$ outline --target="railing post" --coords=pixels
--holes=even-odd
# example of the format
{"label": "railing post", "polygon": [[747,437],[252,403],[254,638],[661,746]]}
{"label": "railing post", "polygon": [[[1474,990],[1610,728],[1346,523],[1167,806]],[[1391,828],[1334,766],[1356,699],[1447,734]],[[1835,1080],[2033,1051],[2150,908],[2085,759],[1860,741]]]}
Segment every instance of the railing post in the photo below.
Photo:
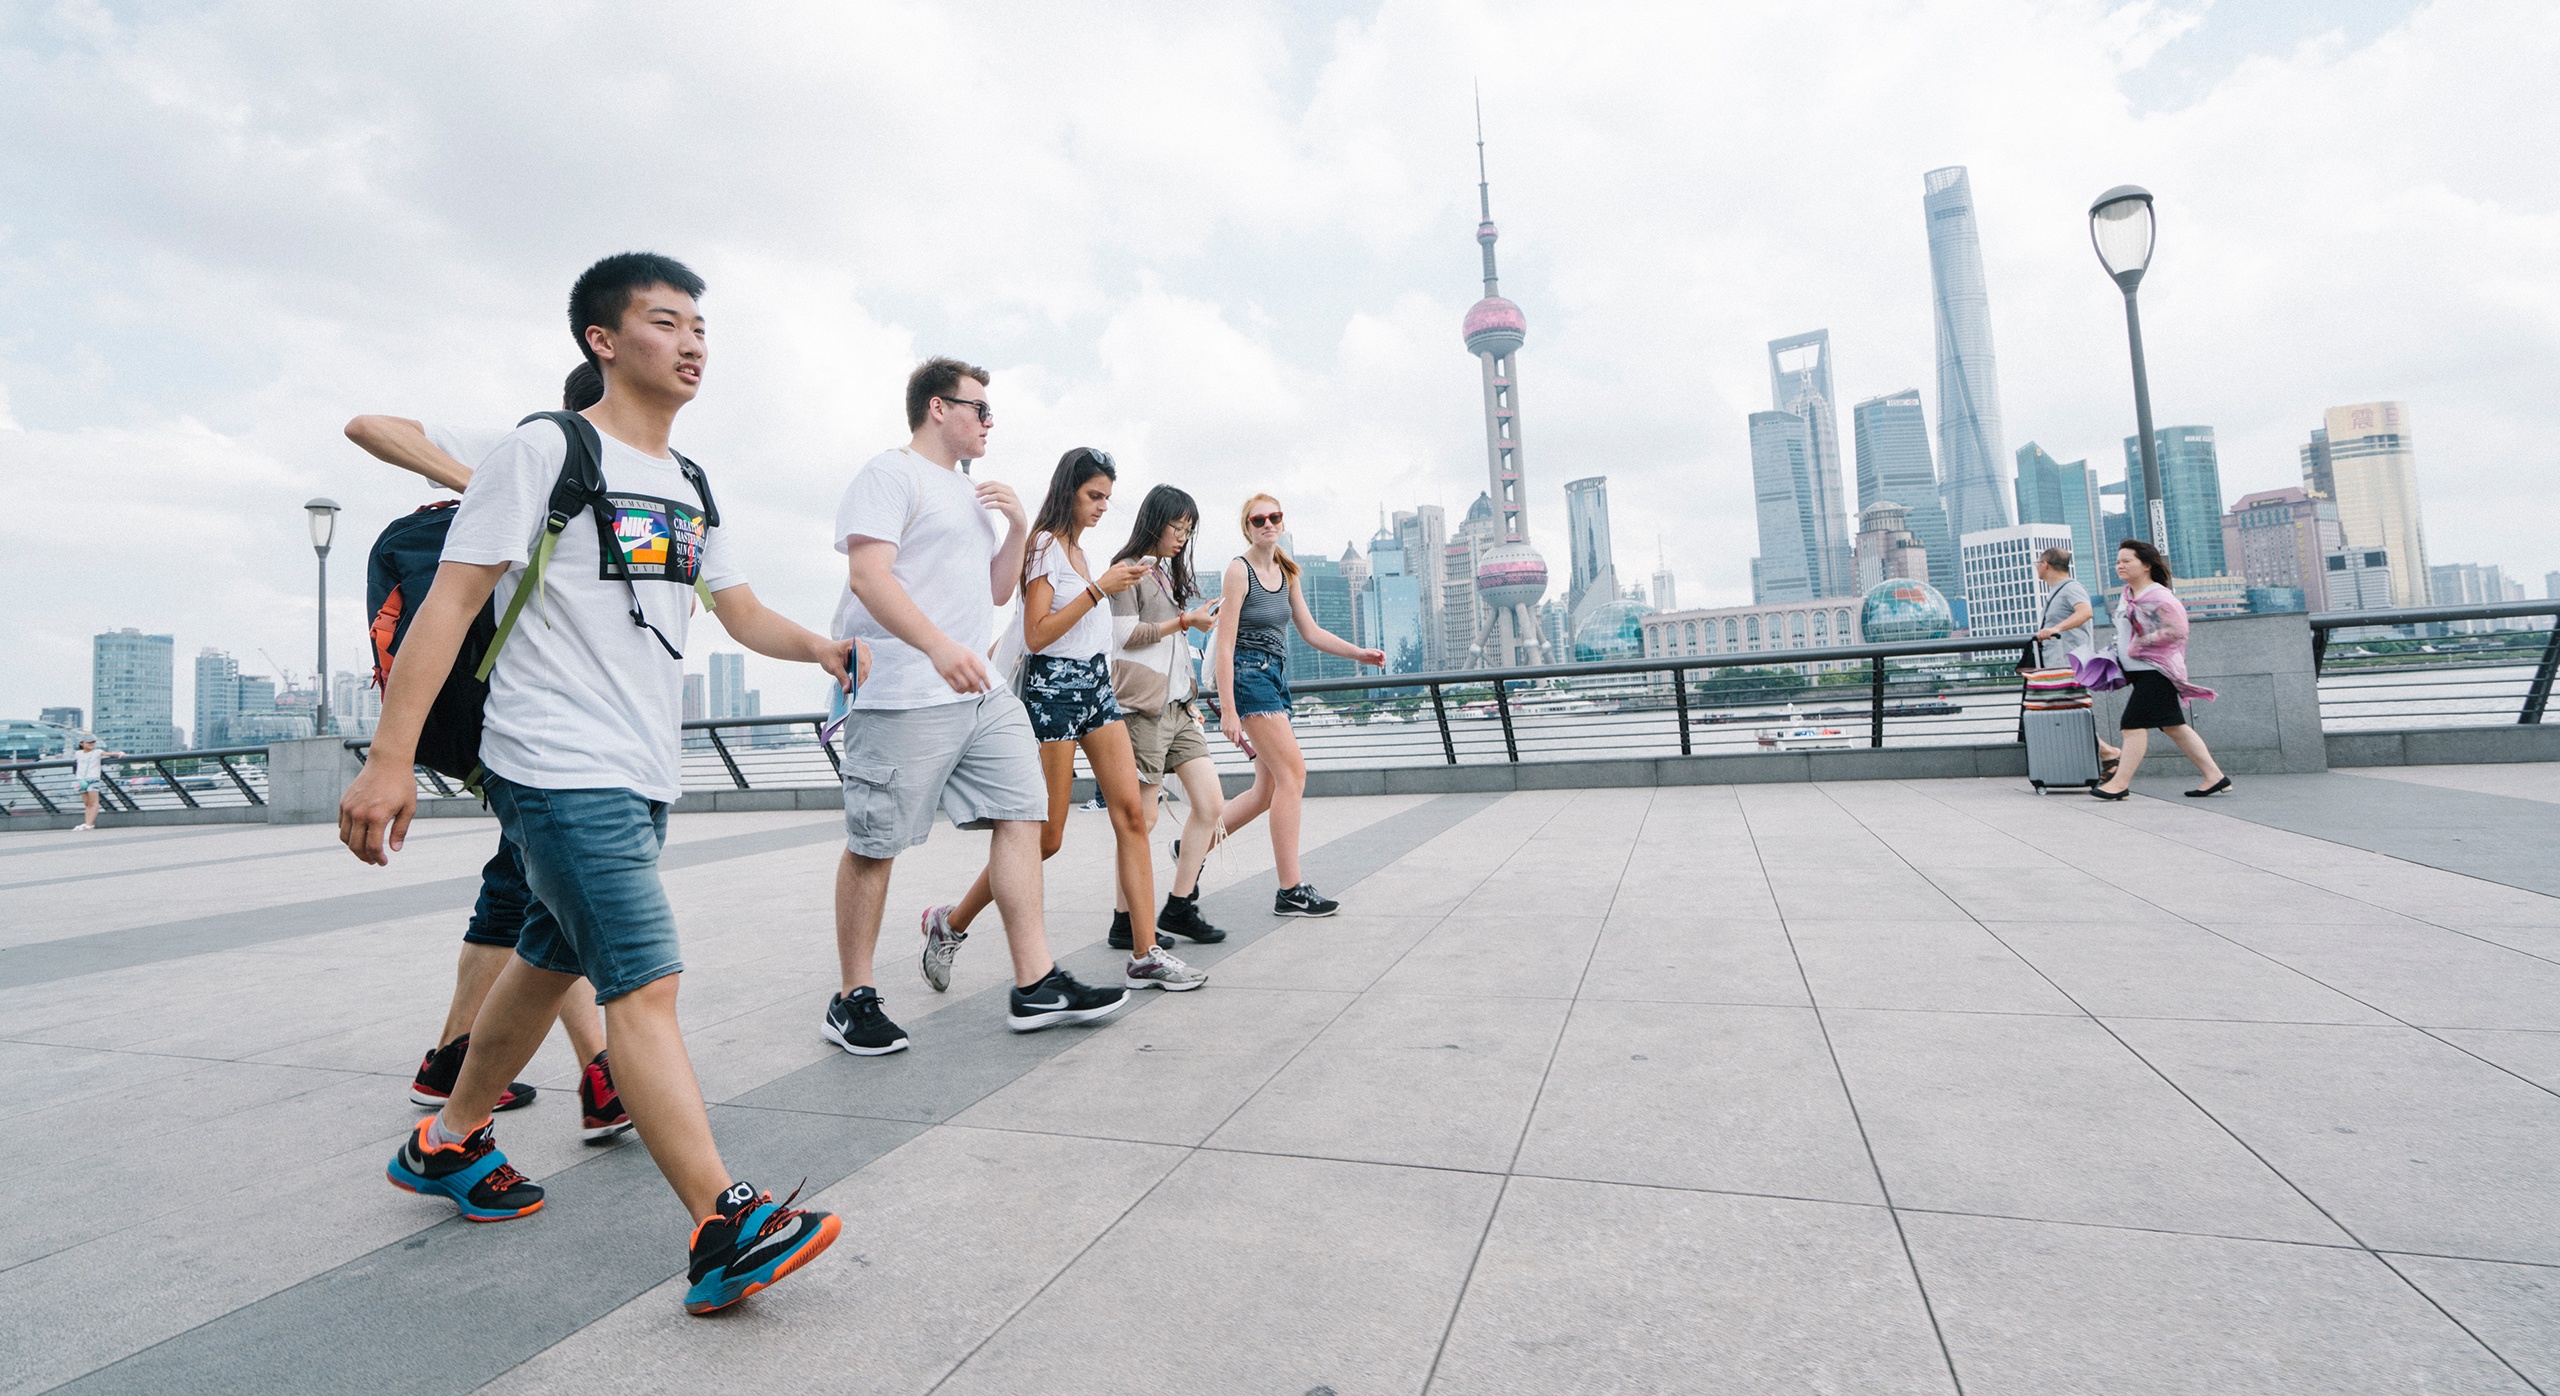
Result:
{"label": "railing post", "polygon": [[1686,693],[1685,670],[1674,666],[1671,672],[1676,708],[1678,716],[1680,753],[1685,757],[1692,754],[1689,708]]}
{"label": "railing post", "polygon": [[2322,627],[2314,629],[2312,646],[2315,676],[2319,674],[2323,666],[2331,634],[2330,628]]}
{"label": "railing post", "polygon": [[1446,764],[1453,766],[1458,764],[1453,738],[1440,685],[1433,683],[1428,687],[1444,752]]}
{"label": "railing post", "polygon": [[440,773],[430,768],[420,766],[415,768],[418,774],[424,775],[439,797],[452,798],[453,790]]}
{"label": "railing post", "polygon": [[107,775],[103,762],[100,768],[100,782],[113,797],[113,801],[105,802],[111,806],[114,801],[121,801],[125,808],[125,812],[140,813],[139,803],[111,776]]}
{"label": "railing post", "polygon": [[216,757],[217,762],[239,790],[251,807],[261,807],[265,803],[232,765],[229,757]]}
{"label": "railing post", "polygon": [[45,793],[30,771],[18,771],[12,773],[29,791],[48,815],[57,816],[62,812]]}
{"label": "railing post", "polygon": [[738,789],[744,790],[752,788],[729,752],[716,726],[703,728]]}
{"label": "railing post", "polygon": [[192,809],[200,808],[197,802],[178,779],[170,771],[165,761],[155,759],[152,764],[169,786],[178,796],[185,808]]}
{"label": "railing post", "polygon": [[1885,699],[1885,685],[1884,656],[1877,655],[1870,658],[1870,748],[1881,748],[1884,743]]}
{"label": "railing post", "polygon": [[2556,677],[2560,677],[2560,617],[2555,617],[2550,639],[2546,642],[2543,654],[2518,719],[2520,725],[2541,725]]}
{"label": "railing post", "polygon": [[1493,682],[1494,696],[1504,736],[1507,760],[1515,765],[1519,759],[1511,712],[1508,705],[1506,681],[1497,677]]}

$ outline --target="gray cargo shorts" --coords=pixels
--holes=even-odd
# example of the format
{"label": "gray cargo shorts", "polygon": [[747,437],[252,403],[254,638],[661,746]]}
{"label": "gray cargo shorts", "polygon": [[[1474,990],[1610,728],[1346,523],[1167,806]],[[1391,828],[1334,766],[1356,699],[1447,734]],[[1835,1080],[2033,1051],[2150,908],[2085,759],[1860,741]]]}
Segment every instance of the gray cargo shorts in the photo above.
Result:
{"label": "gray cargo shorts", "polygon": [[1048,796],[1031,725],[1022,704],[1010,691],[1001,689],[951,703],[921,708],[858,711],[846,724],[841,770],[848,850],[862,858],[887,859],[928,839],[937,803],[957,828],[978,830],[998,821],[1046,821]]}

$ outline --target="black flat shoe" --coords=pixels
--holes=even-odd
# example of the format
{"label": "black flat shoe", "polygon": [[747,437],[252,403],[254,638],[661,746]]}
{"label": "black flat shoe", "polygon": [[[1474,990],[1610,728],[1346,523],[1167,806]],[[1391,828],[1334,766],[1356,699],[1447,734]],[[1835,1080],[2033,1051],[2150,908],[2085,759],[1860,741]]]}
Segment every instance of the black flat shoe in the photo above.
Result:
{"label": "black flat shoe", "polygon": [[2094,798],[2110,801],[2121,801],[2129,798],[2130,790],[2111,792],[2099,786],[2091,786],[2088,791]]}
{"label": "black flat shoe", "polygon": [[2186,790],[2185,795],[2191,798],[2205,798],[2229,790],[2233,786],[2230,778],[2227,774],[2214,784],[2206,788]]}

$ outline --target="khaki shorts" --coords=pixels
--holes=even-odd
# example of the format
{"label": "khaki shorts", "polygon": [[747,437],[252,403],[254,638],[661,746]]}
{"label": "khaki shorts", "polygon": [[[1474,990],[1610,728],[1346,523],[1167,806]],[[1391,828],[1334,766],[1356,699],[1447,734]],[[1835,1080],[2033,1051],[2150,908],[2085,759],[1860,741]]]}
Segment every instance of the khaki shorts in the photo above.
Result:
{"label": "khaki shorts", "polygon": [[1048,792],[1025,708],[1009,690],[1000,689],[952,703],[906,710],[858,710],[847,722],[841,763],[848,850],[865,858],[886,859],[927,840],[937,806],[960,829],[986,828],[994,821],[1046,821]]}
{"label": "khaki shorts", "polygon": [[1167,771],[1177,771],[1191,760],[1207,758],[1210,753],[1192,700],[1168,702],[1157,716],[1128,713],[1126,720],[1135,755],[1136,766],[1143,784],[1159,784]]}

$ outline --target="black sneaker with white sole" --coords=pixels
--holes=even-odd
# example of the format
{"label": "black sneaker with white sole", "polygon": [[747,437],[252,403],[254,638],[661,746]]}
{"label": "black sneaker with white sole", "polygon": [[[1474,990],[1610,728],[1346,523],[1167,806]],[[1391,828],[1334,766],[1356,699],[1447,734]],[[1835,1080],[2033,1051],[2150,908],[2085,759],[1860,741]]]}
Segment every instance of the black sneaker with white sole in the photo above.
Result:
{"label": "black sneaker with white sole", "polygon": [[1133,948],[1133,926],[1128,911],[1115,911],[1107,936],[1108,948],[1124,950]]}
{"label": "black sneaker with white sole", "polygon": [[1339,903],[1325,898],[1309,884],[1301,883],[1296,886],[1282,889],[1275,895],[1274,915],[1311,918],[1331,917],[1338,909]]}
{"label": "black sneaker with white sole", "polygon": [[823,1036],[850,1054],[869,1056],[885,1055],[906,1049],[909,1044],[906,1034],[883,1013],[876,988],[867,985],[833,997],[821,1029]]}
{"label": "black sneaker with white sole", "polygon": [[1227,932],[1204,919],[1198,910],[1199,892],[1195,887],[1195,892],[1186,897],[1169,894],[1158,916],[1157,926],[1160,937],[1168,935],[1203,944],[1215,944],[1227,939]]}
{"label": "black sneaker with white sole", "polygon": [[1011,990],[1007,1027],[1015,1032],[1029,1032],[1065,1024],[1095,1021],[1112,1015],[1128,1004],[1129,992],[1125,987],[1103,988],[1082,984],[1061,966],[1054,966],[1047,976],[1028,988],[1017,986]]}

